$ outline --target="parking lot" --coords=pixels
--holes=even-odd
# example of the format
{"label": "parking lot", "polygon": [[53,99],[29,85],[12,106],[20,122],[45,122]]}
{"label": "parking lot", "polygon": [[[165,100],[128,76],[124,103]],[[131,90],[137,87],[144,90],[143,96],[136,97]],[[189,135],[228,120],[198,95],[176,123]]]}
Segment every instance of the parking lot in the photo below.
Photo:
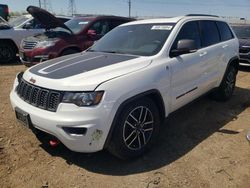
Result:
{"label": "parking lot", "polygon": [[233,97],[229,102],[224,103],[216,102],[204,97],[193,103],[183,108],[171,116],[162,127],[160,137],[152,149],[145,155],[137,160],[124,162],[110,155],[108,152],[104,151],[93,154],[84,154],[71,152],[62,145],[54,149],[50,147],[45,143],[40,143],[31,132],[16,121],[14,113],[11,108],[9,99],[9,95],[15,75],[20,71],[27,69],[22,65],[4,65],[0,67],[0,114],[0,181],[1,187],[123,187],[244,187],[249,187],[250,183],[250,146],[245,137],[250,124],[250,68],[241,68],[237,78],[237,87]]}

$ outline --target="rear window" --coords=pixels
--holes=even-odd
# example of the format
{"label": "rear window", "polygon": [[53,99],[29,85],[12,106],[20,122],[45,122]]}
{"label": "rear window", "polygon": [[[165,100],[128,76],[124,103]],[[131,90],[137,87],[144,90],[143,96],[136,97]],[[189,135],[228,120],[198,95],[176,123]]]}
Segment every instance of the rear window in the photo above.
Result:
{"label": "rear window", "polygon": [[228,25],[224,22],[216,22],[220,33],[221,39],[222,41],[226,41],[231,39],[234,38],[234,37]]}
{"label": "rear window", "polygon": [[202,41],[202,46],[205,47],[215,44],[220,42],[220,36],[215,22],[213,21],[200,21],[200,25]]}

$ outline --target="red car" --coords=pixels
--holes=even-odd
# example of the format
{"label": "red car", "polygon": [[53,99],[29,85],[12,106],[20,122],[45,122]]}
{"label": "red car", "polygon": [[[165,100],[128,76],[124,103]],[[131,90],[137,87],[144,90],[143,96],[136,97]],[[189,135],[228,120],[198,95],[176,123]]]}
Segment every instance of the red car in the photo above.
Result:
{"label": "red car", "polygon": [[61,56],[75,53],[83,51],[92,46],[95,41],[99,39],[103,36],[108,32],[119,25],[134,20],[129,18],[113,16],[82,17],[76,17],[65,23],[63,23],[48,12],[35,6],[31,6],[26,9],[33,17],[37,19],[43,24],[46,29],[45,33],[30,37],[24,39],[21,44],[20,49],[20,58],[23,63],[28,67],[46,60],[54,58]]}

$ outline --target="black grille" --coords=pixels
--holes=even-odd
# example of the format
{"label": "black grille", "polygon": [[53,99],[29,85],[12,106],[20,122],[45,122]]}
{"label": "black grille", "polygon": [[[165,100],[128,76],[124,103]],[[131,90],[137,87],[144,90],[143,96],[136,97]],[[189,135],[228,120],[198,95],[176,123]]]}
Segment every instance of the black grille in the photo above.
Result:
{"label": "black grille", "polygon": [[37,44],[37,42],[35,41],[26,41],[24,40],[22,44],[23,49],[33,49]]}
{"label": "black grille", "polygon": [[28,103],[32,105],[42,109],[51,111],[55,112],[56,111],[58,106],[61,101],[62,96],[62,92],[58,91],[50,90],[32,85],[33,84],[28,83],[22,79],[18,86],[16,90],[19,97]]}
{"label": "black grille", "polygon": [[245,54],[250,52],[250,48],[240,48],[239,51],[239,53],[241,53]]}

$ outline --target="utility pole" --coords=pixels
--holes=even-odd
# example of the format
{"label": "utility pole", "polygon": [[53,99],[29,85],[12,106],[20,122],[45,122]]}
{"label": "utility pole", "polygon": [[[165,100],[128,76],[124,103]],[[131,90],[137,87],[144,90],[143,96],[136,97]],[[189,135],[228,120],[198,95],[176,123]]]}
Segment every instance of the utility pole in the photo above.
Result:
{"label": "utility pole", "polygon": [[129,9],[129,17],[131,17],[131,0],[128,1]]}
{"label": "utility pole", "polygon": [[69,0],[68,12],[69,13],[67,14],[72,16],[76,14],[76,7],[75,0]]}
{"label": "utility pole", "polygon": [[39,0],[39,6],[41,9],[41,0]]}

